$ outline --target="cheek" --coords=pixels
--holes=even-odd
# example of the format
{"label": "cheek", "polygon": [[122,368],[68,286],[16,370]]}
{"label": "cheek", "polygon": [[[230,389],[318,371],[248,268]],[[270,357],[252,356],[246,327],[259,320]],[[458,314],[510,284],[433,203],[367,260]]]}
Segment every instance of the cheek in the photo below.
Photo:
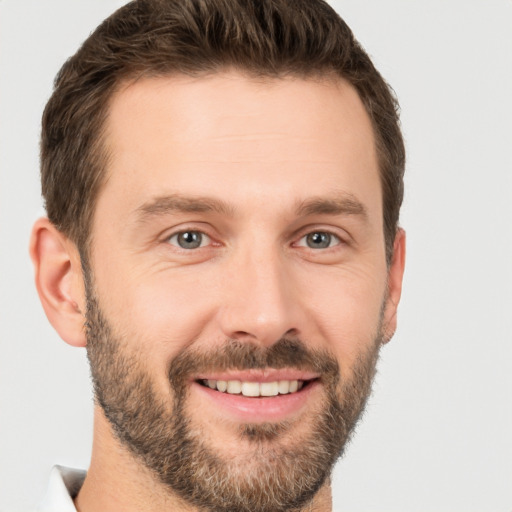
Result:
{"label": "cheek", "polygon": [[315,286],[304,287],[304,294],[308,295],[309,315],[314,318],[320,337],[328,350],[332,351],[338,360],[342,372],[350,371],[357,357],[368,349],[375,341],[380,332],[380,323],[386,286],[385,271],[380,273],[370,269],[335,269],[327,275],[322,272],[310,275],[310,279],[315,282]]}
{"label": "cheek", "polygon": [[[130,339],[132,343],[151,345],[151,354],[165,360],[172,358],[201,334],[211,316],[215,293],[213,289],[216,285],[210,280],[204,280],[201,275],[190,267],[189,271],[174,272],[168,269],[163,270],[153,269],[142,272],[121,272],[119,269],[107,279],[105,313],[113,320],[113,324]],[[118,278],[119,275],[129,276],[121,282]]]}

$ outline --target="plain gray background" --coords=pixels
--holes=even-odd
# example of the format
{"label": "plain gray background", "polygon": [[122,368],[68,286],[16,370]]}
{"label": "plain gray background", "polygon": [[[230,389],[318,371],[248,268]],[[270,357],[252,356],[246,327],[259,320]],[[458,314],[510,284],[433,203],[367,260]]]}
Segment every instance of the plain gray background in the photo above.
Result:
{"label": "plain gray background", "polygon": [[[512,0],[335,0],[331,2],[346,20],[399,96],[408,151],[406,195],[401,221],[408,234],[408,260],[397,335],[383,351],[373,397],[344,459],[338,464],[333,481],[335,511],[478,512],[512,512]],[[38,139],[41,112],[51,90],[52,80],[62,63],[101,20],[125,2],[118,0],[0,0],[0,507],[3,512],[25,512],[43,493],[50,468],[54,463],[87,468],[93,427],[91,393],[84,350],[66,346],[48,324],[35,292],[27,249],[31,223],[42,213],[38,179]]]}

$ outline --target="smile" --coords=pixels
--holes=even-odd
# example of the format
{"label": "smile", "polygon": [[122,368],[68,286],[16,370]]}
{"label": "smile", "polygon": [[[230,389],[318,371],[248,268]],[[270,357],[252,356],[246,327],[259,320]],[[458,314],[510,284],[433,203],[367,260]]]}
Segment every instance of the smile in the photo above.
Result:
{"label": "smile", "polygon": [[219,392],[235,395],[242,395],[246,397],[270,397],[280,395],[292,394],[301,390],[308,381],[298,380],[282,380],[270,382],[259,382],[249,381],[203,379],[199,381],[202,385]]}
{"label": "smile", "polygon": [[200,402],[197,406],[206,413],[209,409],[211,414],[215,415],[219,414],[224,420],[230,416],[236,423],[248,423],[271,422],[289,420],[304,411],[318,401],[322,387],[321,376],[316,372],[289,368],[285,369],[266,368],[258,369],[213,372],[209,374],[195,375],[191,385]]}

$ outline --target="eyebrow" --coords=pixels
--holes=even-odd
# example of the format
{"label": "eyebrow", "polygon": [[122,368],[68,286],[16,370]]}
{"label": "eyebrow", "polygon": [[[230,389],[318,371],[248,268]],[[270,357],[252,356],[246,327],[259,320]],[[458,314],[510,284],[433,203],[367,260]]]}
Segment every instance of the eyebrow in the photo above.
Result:
{"label": "eyebrow", "polygon": [[296,209],[296,214],[299,216],[322,215],[352,215],[359,216],[366,221],[368,220],[368,213],[366,207],[353,195],[348,193],[344,193],[330,198],[322,197],[310,198],[299,203]]}
{"label": "eyebrow", "polygon": [[152,217],[173,213],[201,213],[212,212],[230,216],[234,216],[234,209],[224,201],[215,198],[198,196],[184,196],[177,194],[172,195],[157,197],[140,206],[135,212],[141,221],[145,221]]}
{"label": "eyebrow", "polygon": [[[224,201],[216,198],[200,196],[185,196],[177,194],[157,197],[141,205],[135,212],[141,222],[148,220],[152,217],[175,213],[207,213],[211,212],[229,216],[235,216],[235,208]],[[295,212],[297,216],[328,215],[353,215],[360,216],[365,222],[368,218],[367,208],[353,195],[346,192],[333,197],[315,197],[307,199],[298,203]]]}

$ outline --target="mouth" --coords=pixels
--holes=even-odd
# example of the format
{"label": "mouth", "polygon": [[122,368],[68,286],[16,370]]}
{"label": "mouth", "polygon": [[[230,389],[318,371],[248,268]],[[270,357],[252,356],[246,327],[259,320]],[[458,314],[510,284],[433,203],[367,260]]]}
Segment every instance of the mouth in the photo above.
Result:
{"label": "mouth", "polygon": [[274,397],[280,395],[287,395],[296,393],[300,391],[306,386],[310,385],[316,379],[302,380],[295,379],[293,380],[279,380],[267,382],[232,380],[201,379],[196,381],[201,385],[210,389],[231,395],[242,395],[245,397],[257,398],[264,397]]}
{"label": "mouth", "polygon": [[196,390],[197,395],[201,401],[199,407],[205,413],[208,409],[213,416],[220,415],[224,421],[226,417],[230,417],[237,422],[249,423],[284,421],[297,416],[317,402],[322,385],[319,374],[291,370],[283,371],[270,369],[266,371],[253,370],[236,372],[220,373],[216,375],[200,375],[194,379],[192,388]]}

